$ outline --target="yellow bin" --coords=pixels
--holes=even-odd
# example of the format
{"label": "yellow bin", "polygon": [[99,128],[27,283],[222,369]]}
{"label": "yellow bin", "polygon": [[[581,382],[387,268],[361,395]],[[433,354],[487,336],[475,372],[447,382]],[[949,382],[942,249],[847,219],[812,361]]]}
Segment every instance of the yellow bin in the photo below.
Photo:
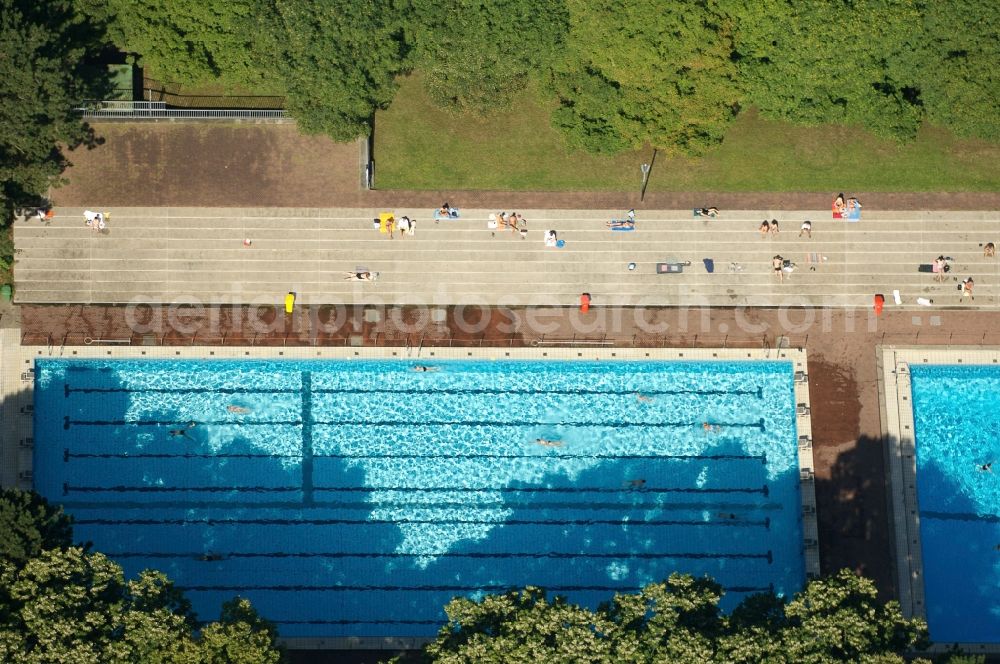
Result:
{"label": "yellow bin", "polygon": [[289,292],[285,297],[285,313],[289,314],[293,313],[295,298],[296,297],[294,292]]}

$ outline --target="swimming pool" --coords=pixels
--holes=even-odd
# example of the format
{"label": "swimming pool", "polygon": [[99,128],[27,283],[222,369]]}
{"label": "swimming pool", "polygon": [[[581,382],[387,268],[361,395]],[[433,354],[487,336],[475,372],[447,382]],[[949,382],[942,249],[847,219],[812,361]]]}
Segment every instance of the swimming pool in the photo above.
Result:
{"label": "swimming pool", "polygon": [[37,360],[35,387],[35,482],[37,490],[75,515],[77,540],[90,540],[133,574],[145,567],[161,568],[185,590],[202,618],[215,618],[220,603],[236,594],[248,596],[285,637],[432,636],[444,620],[442,607],[454,594],[474,596],[532,583],[593,607],[616,591],[633,591],[676,570],[713,576],[728,590],[722,605],[729,609],[749,593],[766,589],[792,594],[804,583],[793,372],[791,362],[672,362],[440,361],[423,373],[407,361]]}
{"label": "swimming pool", "polygon": [[[963,642],[1000,643],[1000,561],[1000,465],[994,463],[1000,459],[1000,366],[910,365],[916,443],[917,483],[926,613],[931,639],[943,643]],[[991,462],[990,471],[982,468]]]}

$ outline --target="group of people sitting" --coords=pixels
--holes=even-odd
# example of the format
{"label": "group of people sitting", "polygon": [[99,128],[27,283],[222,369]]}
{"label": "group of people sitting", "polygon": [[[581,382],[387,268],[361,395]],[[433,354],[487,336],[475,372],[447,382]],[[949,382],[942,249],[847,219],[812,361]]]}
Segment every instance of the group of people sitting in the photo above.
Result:
{"label": "group of people sitting", "polygon": [[527,234],[527,221],[520,213],[501,211],[489,214],[487,227],[491,229],[509,229],[512,233],[519,232],[522,239],[525,239]]}
{"label": "group of people sitting", "polygon": [[839,193],[832,205],[833,218],[839,218],[856,219],[860,218],[861,205],[857,198],[853,197],[845,199],[844,193]]}
{"label": "group of people sitting", "polygon": [[89,210],[84,211],[85,222],[86,226],[96,231],[104,231],[106,228],[106,214],[102,212],[97,212]]}

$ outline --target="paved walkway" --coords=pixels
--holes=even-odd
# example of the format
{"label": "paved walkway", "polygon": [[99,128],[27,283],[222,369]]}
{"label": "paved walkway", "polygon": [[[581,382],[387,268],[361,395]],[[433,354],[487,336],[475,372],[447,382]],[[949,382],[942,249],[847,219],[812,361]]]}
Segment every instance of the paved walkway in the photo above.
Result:
{"label": "paved walkway", "polygon": [[[21,220],[15,223],[17,302],[106,303],[196,301],[204,303],[279,303],[287,291],[296,291],[300,303],[551,305],[575,306],[582,291],[591,293],[595,305],[870,307],[874,293],[883,293],[892,309],[892,290],[900,289],[904,308],[915,308],[917,297],[933,299],[935,307],[997,308],[1000,301],[1000,259],[984,257],[981,242],[1000,242],[1000,212],[868,212],[860,224],[831,219],[829,211],[726,210],[723,217],[709,221],[693,218],[688,210],[639,210],[635,232],[611,232],[604,223],[622,212],[522,210],[530,225],[526,240],[505,230],[487,230],[487,210],[465,210],[460,220],[434,223],[427,208],[394,210],[418,219],[416,235],[391,239],[372,228],[378,208],[343,209],[111,208],[108,233],[98,234],[84,226],[82,209],[60,208],[52,224]],[[943,285],[916,268],[942,254],[954,257],[954,269]],[[794,261],[798,268],[781,284],[770,268],[775,254]],[[348,282],[343,277],[361,267],[381,273],[377,283]],[[658,261],[691,261],[682,274],[656,274]],[[763,238],[756,230],[763,218],[779,218],[783,232]],[[975,277],[975,299],[962,298],[956,287],[965,276]],[[546,248],[542,236],[553,228],[566,243],[563,249]],[[806,218],[814,220],[812,239],[798,236],[799,223]],[[704,258],[714,260],[715,273],[706,272]]]}

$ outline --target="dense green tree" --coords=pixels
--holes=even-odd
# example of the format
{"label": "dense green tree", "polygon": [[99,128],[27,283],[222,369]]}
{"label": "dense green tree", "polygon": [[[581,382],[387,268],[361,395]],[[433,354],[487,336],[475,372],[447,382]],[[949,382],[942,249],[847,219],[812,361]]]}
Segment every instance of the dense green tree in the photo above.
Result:
{"label": "dense green tree", "polygon": [[425,73],[425,83],[433,99],[443,106],[479,114],[516,108],[527,83],[532,76],[547,70],[564,41],[568,18],[564,0],[484,0],[475,4],[459,0],[414,0],[406,24],[415,45],[414,65]]}
{"label": "dense green tree", "polygon": [[43,551],[19,567],[7,561],[0,561],[0,661],[16,664],[37,664],[60,661],[87,664],[150,662],[186,664],[236,662],[271,664],[280,660],[280,652],[275,648],[272,628],[258,618],[245,599],[225,608],[222,621],[204,626],[199,637],[194,637],[195,618],[186,599],[161,572],[146,570],[133,580],[125,581],[121,567],[99,553],[88,553],[78,547]]}
{"label": "dense green tree", "polygon": [[404,38],[396,5],[392,0],[371,0],[331,4],[309,0],[275,0],[275,21],[261,33],[271,42],[263,44],[264,51],[272,53],[272,66],[278,71],[287,93],[287,107],[297,119],[300,128],[307,133],[324,133],[338,140],[346,141],[369,133],[374,111],[390,104],[396,89],[395,76],[404,69],[408,47]]}
{"label": "dense green tree", "polygon": [[127,52],[140,54],[140,63],[157,78],[181,84],[220,84],[232,86],[251,86],[260,83],[269,70],[262,65],[266,59],[257,52],[257,36],[271,9],[269,0],[76,0],[82,10],[98,18],[109,19],[109,36],[118,47]]}
{"label": "dense green tree", "polygon": [[784,611],[788,624],[782,631],[783,646],[790,662],[858,661],[926,646],[927,631],[922,622],[904,620],[898,601],[883,603],[878,599],[876,588],[870,580],[859,577],[847,570],[843,570],[832,577],[811,581],[805,589],[788,603]]}
{"label": "dense green tree", "polygon": [[96,143],[94,133],[74,110],[86,99],[102,99],[110,88],[110,80],[97,69],[85,66],[85,57],[98,53],[105,43],[102,26],[76,13],[70,0],[0,0],[0,154],[0,209],[6,222],[19,206],[35,204],[57,180],[67,164],[61,148]]}
{"label": "dense green tree", "polygon": [[0,536],[0,560],[4,560],[16,566],[21,566],[29,559],[39,555],[42,550],[69,547],[72,543],[72,519],[64,513],[61,507],[50,505],[46,499],[35,493],[16,489],[2,489],[0,493]]}
{"label": "dense green tree", "polygon": [[644,663],[767,662],[794,664],[805,662],[865,662],[869,664],[903,664],[902,653],[925,645],[926,629],[922,621],[903,619],[897,603],[880,604],[872,583],[845,571],[827,579],[812,582],[787,604],[772,594],[749,596],[727,617],[718,610],[722,587],[710,580],[675,574],[666,582],[647,585],[639,594],[616,594],[611,602],[593,611],[571,604],[560,598],[549,600],[538,587],[486,597],[479,601],[457,598],[447,605],[448,623],[424,652],[426,661],[447,663],[556,662]]}
{"label": "dense green tree", "polygon": [[738,11],[740,28],[735,38],[742,84],[746,90],[748,103],[758,107],[764,116],[806,125],[835,124],[860,125],[881,136],[908,139],[914,136],[922,118],[914,53],[921,38],[921,17],[911,0],[817,0],[805,3],[788,0],[745,0]]}
{"label": "dense green tree", "polygon": [[740,106],[735,64],[731,58],[735,25],[719,0],[682,3],[657,3],[646,0],[568,0],[570,27],[565,48],[553,71],[552,86],[561,104],[552,117],[554,124],[565,132],[572,144],[596,152],[609,152],[641,146],[646,142],[672,153],[699,154],[720,141]]}
{"label": "dense green tree", "polygon": [[923,34],[918,46],[918,70],[920,78],[920,95],[928,121],[947,127],[961,136],[1000,139],[1000,7],[999,3],[976,0],[950,0],[946,2],[929,0],[920,3],[923,17]]}

